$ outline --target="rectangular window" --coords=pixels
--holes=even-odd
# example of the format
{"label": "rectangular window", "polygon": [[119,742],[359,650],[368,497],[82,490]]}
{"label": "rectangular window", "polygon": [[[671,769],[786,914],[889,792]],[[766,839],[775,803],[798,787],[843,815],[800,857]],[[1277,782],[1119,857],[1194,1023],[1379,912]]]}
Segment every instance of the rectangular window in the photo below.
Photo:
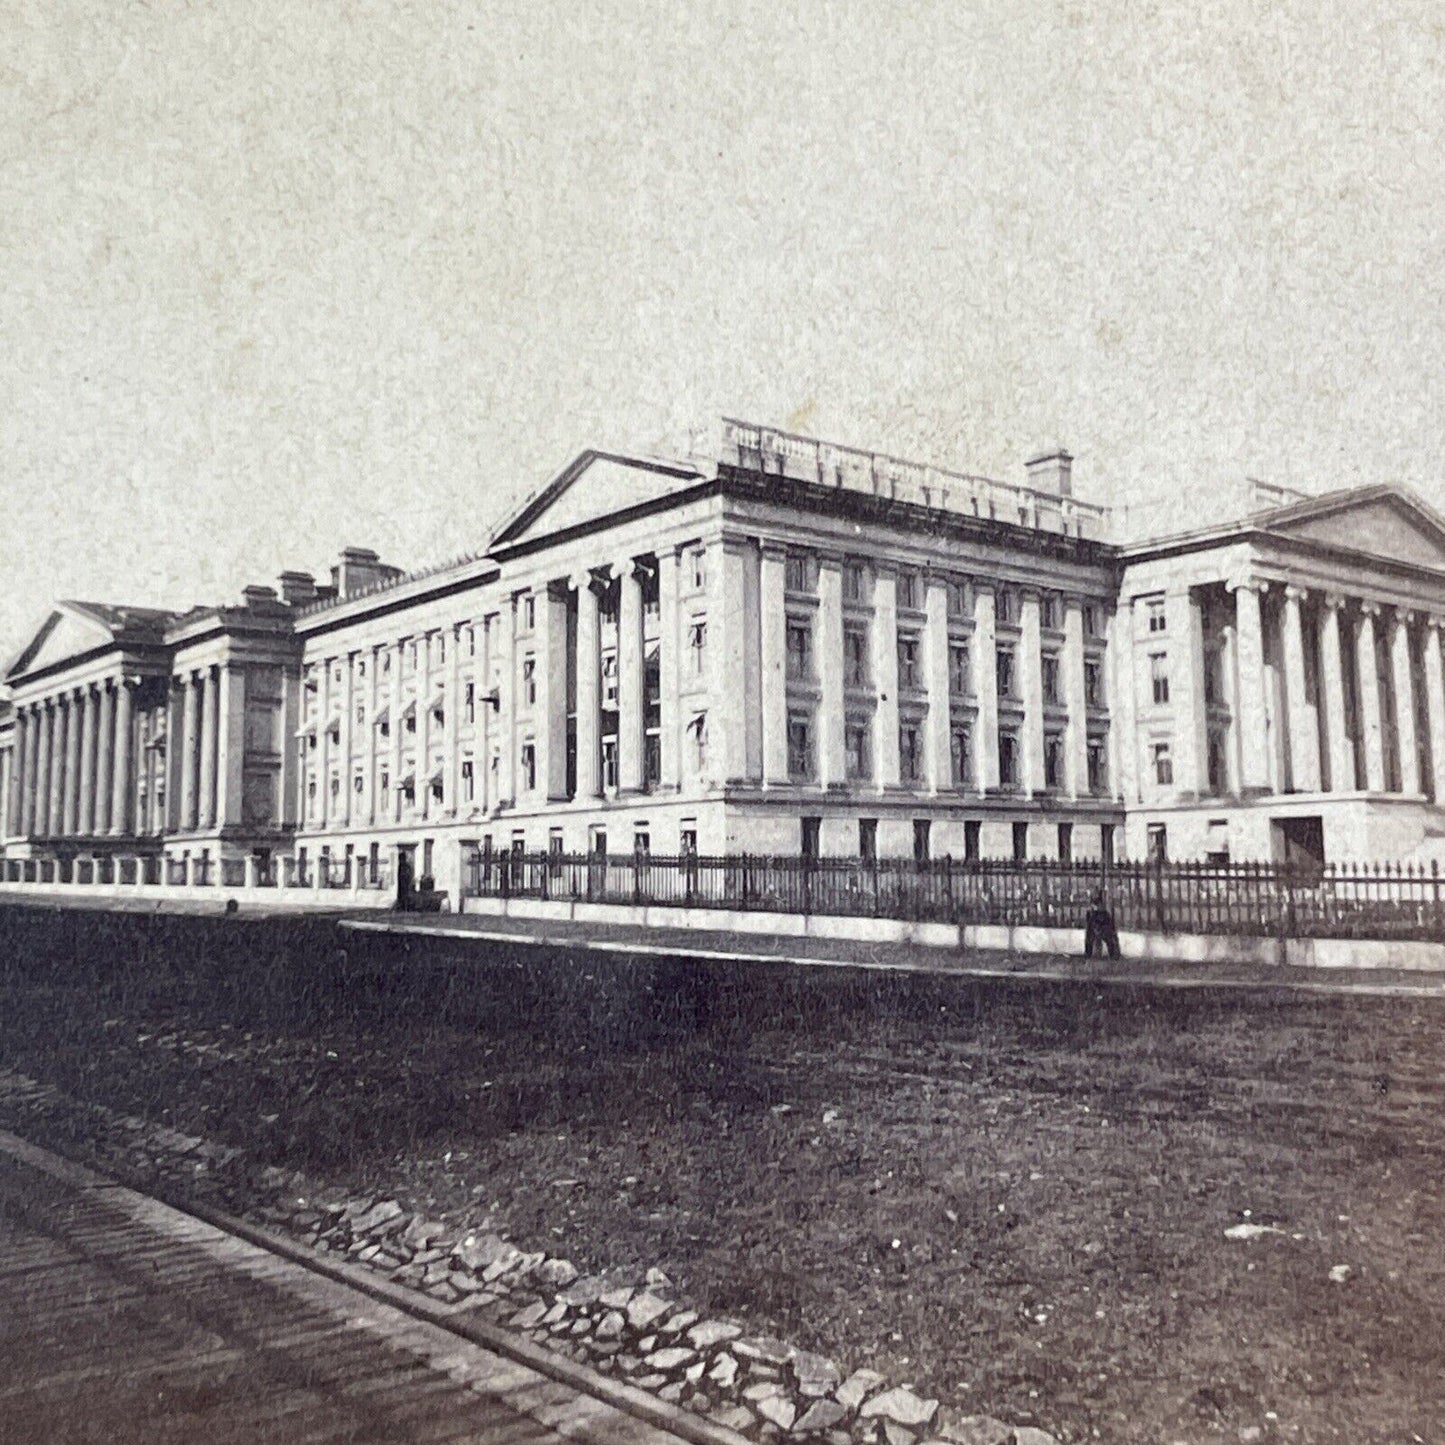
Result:
{"label": "rectangular window", "polygon": [[846,680],[848,686],[855,687],[866,687],[869,682],[869,660],[868,637],[866,630],[859,628],[848,628],[844,633]]}
{"label": "rectangular window", "polygon": [[857,559],[847,559],[844,564],[841,581],[843,600],[853,603],[863,603],[866,599],[866,573],[865,564]]}
{"label": "rectangular window", "polygon": [[805,816],[800,819],[800,846],[801,856],[806,859],[815,860],[819,857],[820,851],[821,818],[816,816]]}
{"label": "rectangular window", "polygon": [[1167,621],[1163,599],[1151,599],[1146,605],[1147,625],[1149,634],[1160,634],[1166,631]]}
{"label": "rectangular window", "polygon": [[1012,590],[1001,586],[996,592],[995,614],[997,623],[1001,624],[1010,625],[1015,622],[1017,615],[1017,608],[1014,594]]}
{"label": "rectangular window", "polygon": [[898,684],[900,688],[919,689],[922,685],[920,665],[920,649],[918,640],[913,637],[900,637],[897,644],[898,658]]}
{"label": "rectangular window", "polygon": [[964,826],[964,837],[965,861],[972,862],[977,862],[981,854],[981,823],[977,820],[966,820]]}
{"label": "rectangular window", "polygon": [[859,857],[864,861],[875,861],[877,856],[877,818],[860,818],[859,823]]}
{"label": "rectangular window", "polygon": [[969,730],[964,727],[955,727],[951,733],[952,775],[953,782],[956,787],[963,787],[969,785],[972,779],[971,739]]}
{"label": "rectangular window", "polygon": [[616,708],[618,700],[618,676],[617,657],[614,651],[602,654],[601,661],[602,695],[604,708]]}
{"label": "rectangular window", "polygon": [[639,824],[634,828],[633,849],[634,854],[640,856],[650,854],[650,831],[645,824]]}
{"label": "rectangular window", "polygon": [[922,782],[923,770],[923,760],[922,737],[919,728],[912,724],[902,724],[899,731],[900,765],[901,780],[905,783],[916,784]]}
{"label": "rectangular window", "polygon": [[1064,748],[1062,735],[1058,733],[1050,733],[1045,736],[1044,761],[1044,786],[1049,789],[1059,789],[1063,787],[1063,766]]}
{"label": "rectangular window", "polygon": [[1087,706],[1096,707],[1102,705],[1102,674],[1100,665],[1097,661],[1087,660],[1084,666],[1084,679],[1085,699]]}
{"label": "rectangular window", "polygon": [[1168,786],[1173,784],[1172,760],[1171,749],[1169,743],[1156,743],[1153,747],[1154,768],[1156,783],[1162,786]]}
{"label": "rectangular window", "polygon": [[601,741],[603,784],[606,789],[616,790],[618,783],[617,741],[615,737],[606,737]]}
{"label": "rectangular window", "polygon": [[918,574],[907,570],[899,572],[897,579],[897,607],[916,611],[920,606],[919,596],[920,590]]}
{"label": "rectangular window", "polygon": [[535,744],[531,741],[522,743],[520,757],[522,781],[523,788],[527,791],[534,791],[536,786],[536,751]]}
{"label": "rectangular window", "polygon": [[1103,794],[1107,789],[1107,751],[1104,739],[1097,737],[1090,737],[1087,744],[1088,787],[1091,794]]}
{"label": "rectangular window", "polygon": [[1046,592],[1041,596],[1040,609],[1040,624],[1042,628],[1049,630],[1058,630],[1060,626],[1061,607],[1057,594]]}
{"label": "rectangular window", "polygon": [[656,732],[649,732],[644,736],[643,757],[643,780],[645,786],[656,786],[661,777],[660,734]]}
{"label": "rectangular window", "polygon": [[691,549],[689,555],[690,579],[691,586],[694,591],[702,591],[706,583],[705,549],[699,546]]}
{"label": "rectangular window", "polygon": [[996,653],[996,674],[997,694],[999,698],[1012,699],[1016,697],[1015,682],[1014,655],[1011,648],[999,648]]}
{"label": "rectangular window", "polygon": [[810,589],[811,571],[808,557],[798,553],[788,553],[785,562],[785,590],[801,593],[806,593]]}
{"label": "rectangular window", "polygon": [[463,799],[469,803],[474,801],[475,794],[473,762],[469,758],[463,760],[461,766],[461,790]]}
{"label": "rectangular window", "polygon": [[1162,864],[1168,861],[1167,826],[1161,823],[1148,824],[1147,833],[1147,844],[1148,862]]}
{"label": "rectangular window", "polygon": [[707,764],[707,739],[706,716],[701,714],[692,719],[688,727],[689,760],[691,765],[691,770],[695,776],[700,776],[705,772]]}
{"label": "rectangular window", "polygon": [[1041,659],[1041,675],[1043,698],[1046,703],[1057,704],[1060,700],[1060,662],[1057,654],[1046,654]]}
{"label": "rectangular window", "polygon": [[1020,821],[1012,824],[1012,854],[1015,862],[1026,862],[1028,858],[1028,823]]}
{"label": "rectangular window", "polygon": [[865,724],[850,723],[845,726],[845,776],[850,781],[865,781],[871,777],[871,761],[869,743],[869,729]]}
{"label": "rectangular window", "polygon": [[931,836],[931,822],[927,819],[914,819],[913,824],[913,854],[915,862],[926,862],[930,858]]}
{"label": "rectangular window", "polygon": [[355,709],[355,722],[359,725],[363,725],[365,721],[365,704],[362,702],[357,702]]}
{"label": "rectangular window", "polygon": [[1019,783],[1018,756],[1018,735],[1010,730],[1000,730],[998,737],[999,773],[1000,785],[1004,787],[1017,787]]}
{"label": "rectangular window", "polygon": [[957,696],[967,695],[971,690],[970,667],[970,656],[968,644],[963,642],[951,642],[949,648],[949,682],[950,692]]}
{"label": "rectangular window", "polygon": [[438,664],[444,665],[446,661],[446,634],[442,632],[437,634],[437,648],[436,648]]}
{"label": "rectangular window", "polygon": [[698,678],[704,675],[706,659],[707,627],[705,620],[695,620],[689,624],[688,640],[691,675]]}
{"label": "rectangular window", "polygon": [[1073,827],[1071,823],[1061,822],[1058,826],[1058,859],[1062,862],[1072,862],[1072,845]]}
{"label": "rectangular window", "polygon": [[537,695],[536,660],[533,656],[529,655],[524,657],[522,665],[523,699],[525,705],[530,707],[536,705]]}
{"label": "rectangular window", "polygon": [[522,616],[522,626],[524,631],[529,632],[533,631],[535,627],[535,596],[529,592],[523,599]]}
{"label": "rectangular window", "polygon": [[786,628],[787,651],[787,679],[797,681],[812,680],[811,643],[811,628],[806,621],[789,621]]}
{"label": "rectangular window", "polygon": [[1085,605],[1083,612],[1083,630],[1088,637],[1099,637],[1101,633],[1101,612],[1098,606],[1092,603]]}
{"label": "rectangular window", "polygon": [[967,614],[967,589],[966,584],[955,579],[948,579],[946,583],[946,604],[948,617],[955,620],[965,618]]}
{"label": "rectangular window", "polygon": [[1167,667],[1167,656],[1163,653],[1150,654],[1150,668],[1153,702],[1157,705],[1164,705],[1169,703],[1170,698],[1169,679]]}
{"label": "rectangular window", "polygon": [[788,720],[788,766],[790,776],[795,779],[804,780],[812,778],[814,770],[811,731],[809,720],[795,717]]}
{"label": "rectangular window", "polygon": [[679,851],[682,856],[695,858],[698,852],[698,837],[696,823],[691,820],[684,820],[680,826],[679,845]]}

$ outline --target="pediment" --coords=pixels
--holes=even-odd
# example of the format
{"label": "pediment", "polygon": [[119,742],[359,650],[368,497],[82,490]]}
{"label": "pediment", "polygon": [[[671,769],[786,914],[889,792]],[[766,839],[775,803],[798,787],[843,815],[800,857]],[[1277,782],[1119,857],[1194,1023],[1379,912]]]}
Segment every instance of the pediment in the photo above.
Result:
{"label": "pediment", "polygon": [[701,480],[701,474],[688,466],[588,451],[580,456],[513,516],[496,534],[491,545],[494,550],[596,523],[606,518],[682,491]]}
{"label": "pediment", "polygon": [[1326,510],[1289,509],[1292,513],[1264,523],[1270,532],[1284,537],[1306,540],[1409,564],[1445,570],[1445,530],[1431,513],[1402,493],[1393,491],[1352,502],[1345,500]]}
{"label": "pediment", "polygon": [[6,673],[7,678],[35,672],[93,652],[114,643],[114,635],[109,627],[98,621],[62,606],[51,611],[8,667]]}

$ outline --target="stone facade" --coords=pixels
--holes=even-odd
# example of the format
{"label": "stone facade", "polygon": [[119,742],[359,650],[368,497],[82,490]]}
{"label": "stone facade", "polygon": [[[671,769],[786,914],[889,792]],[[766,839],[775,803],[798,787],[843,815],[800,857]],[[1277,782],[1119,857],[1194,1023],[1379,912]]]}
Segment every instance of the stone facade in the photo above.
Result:
{"label": "stone facade", "polygon": [[480,555],[407,576],[358,548],[344,552],[326,588],[295,572],[236,607],[177,613],[60,603],[5,674],[9,711],[0,715],[0,783],[7,876],[34,860],[153,854],[182,875],[224,859],[384,881],[402,860],[456,899],[469,857],[489,849],[1097,859],[1103,853],[1390,859],[1435,856],[1445,812],[1445,712],[1438,621],[1445,616],[1445,528],[1409,493],[1381,486],[1243,509],[1242,520],[1187,535],[1111,544],[1103,512],[1074,498],[1067,452],[1035,458],[1021,487],[941,470],[729,422],[709,458],[669,461],[586,451],[497,531]]}

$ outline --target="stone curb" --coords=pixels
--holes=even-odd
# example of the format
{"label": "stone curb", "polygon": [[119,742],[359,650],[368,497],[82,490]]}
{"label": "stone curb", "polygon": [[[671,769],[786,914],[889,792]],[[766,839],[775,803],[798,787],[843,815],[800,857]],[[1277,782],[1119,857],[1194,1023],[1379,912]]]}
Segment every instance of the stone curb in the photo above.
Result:
{"label": "stone curb", "polygon": [[588,1368],[485,1321],[463,1317],[464,1306],[436,1304],[423,1294],[381,1278],[363,1265],[325,1260],[314,1250],[283,1235],[177,1193],[152,1181],[125,1178],[126,1171],[117,1171],[114,1177],[55,1153],[0,1128],[0,1151],[68,1184],[89,1189],[125,1187],[386,1304],[424,1322],[446,1330],[643,1421],[697,1445],[752,1445],[746,1437]]}

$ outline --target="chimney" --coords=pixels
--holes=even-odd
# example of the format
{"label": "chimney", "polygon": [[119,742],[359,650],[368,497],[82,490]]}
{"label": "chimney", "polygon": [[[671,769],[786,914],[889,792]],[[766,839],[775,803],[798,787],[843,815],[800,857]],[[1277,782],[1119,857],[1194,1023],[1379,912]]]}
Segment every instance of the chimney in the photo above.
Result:
{"label": "chimney", "polygon": [[349,546],[342,550],[338,562],[331,570],[332,581],[337,597],[346,598],[402,575],[401,569],[382,563],[377,552],[368,548]]}
{"label": "chimney", "polygon": [[243,604],[246,608],[253,610],[265,610],[273,607],[278,603],[276,588],[258,584],[245,587],[242,592]]}
{"label": "chimney", "polygon": [[294,606],[305,605],[315,599],[317,590],[315,580],[311,574],[299,571],[286,571],[281,574],[278,580],[281,598],[287,605]]}
{"label": "chimney", "polygon": [[1073,458],[1067,450],[1058,449],[1035,457],[1026,462],[1029,487],[1037,491],[1060,497],[1071,497],[1071,471]]}

